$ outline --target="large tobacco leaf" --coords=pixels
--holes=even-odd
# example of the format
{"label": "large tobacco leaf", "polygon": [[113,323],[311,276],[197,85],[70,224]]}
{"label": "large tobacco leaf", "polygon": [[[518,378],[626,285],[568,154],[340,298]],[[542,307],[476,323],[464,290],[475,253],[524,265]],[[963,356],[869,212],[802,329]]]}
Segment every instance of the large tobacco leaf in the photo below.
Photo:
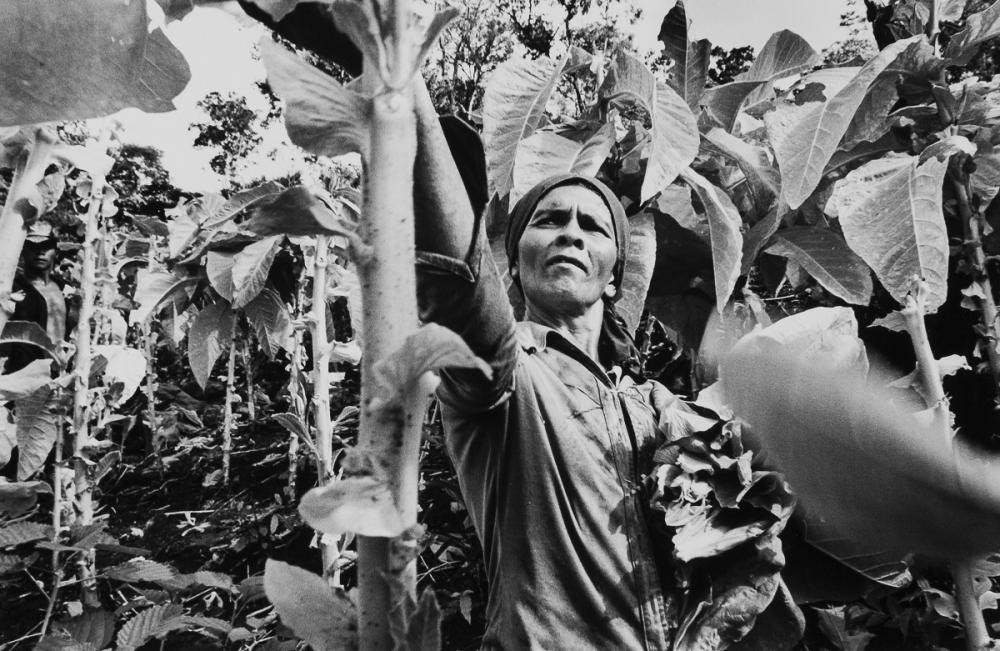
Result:
{"label": "large tobacco leaf", "polygon": [[796,227],[780,231],[765,252],[792,260],[801,266],[831,293],[848,303],[858,305],[867,305],[872,297],[873,285],[868,267],[847,245],[844,239],[829,229],[810,227]]}
{"label": "large tobacco leaf", "polygon": [[200,387],[204,389],[207,385],[210,374],[220,355],[232,345],[234,325],[234,316],[231,306],[225,301],[220,301],[203,308],[195,317],[188,336],[188,359],[193,374]]}
{"label": "large tobacco leaf", "polygon": [[693,111],[697,110],[700,99],[705,89],[710,61],[711,43],[706,39],[695,41],[690,40],[688,20],[683,0],[677,0],[675,6],[670,9],[662,21],[658,38],[663,44],[665,52],[673,62],[668,81],[672,87],[688,104]]}
{"label": "large tobacco leaf", "polygon": [[131,106],[150,113],[173,111],[175,107],[172,101],[184,88],[190,79],[190,71],[183,55],[167,38],[161,29],[150,30],[144,0],[109,3],[102,0],[81,0],[70,3],[36,2],[32,0],[10,0],[0,4],[0,58],[4,63],[4,73],[0,80],[0,93],[5,98],[0,111],[0,126],[22,125],[65,120],[80,120],[108,115]]}
{"label": "large tobacco leaf", "polygon": [[303,148],[318,155],[335,156],[353,152],[364,152],[367,148],[370,101],[346,87],[267,36],[260,45],[269,83],[276,93],[286,104],[285,122],[291,141]]}
{"label": "large tobacco leaf", "polygon": [[51,340],[45,330],[37,323],[30,321],[8,321],[5,326],[0,337],[0,351],[3,351],[3,346],[13,344],[34,346],[48,354],[52,359],[57,359],[58,354],[55,344]]}
{"label": "large tobacco leaf", "polygon": [[930,426],[892,400],[888,390],[866,381],[866,365],[856,363],[858,347],[856,333],[825,337],[827,345],[822,349],[802,347],[825,331],[813,327],[809,311],[775,323],[798,335],[802,345],[786,345],[769,336],[769,327],[744,339],[725,361],[721,375],[726,399],[736,415],[750,424],[770,462],[784,474],[807,510],[807,540],[848,564],[876,578],[910,551],[948,560],[976,557],[994,550],[1000,527],[995,515],[1000,509],[1000,467],[994,454],[970,448],[958,438]]}
{"label": "large tobacco leaf", "polygon": [[680,174],[696,193],[704,206],[709,226],[714,270],[714,281],[716,304],[717,309],[721,314],[725,306],[740,274],[743,240],[740,230],[742,219],[736,207],[726,193],[689,167]]}
{"label": "large tobacco leaf", "polygon": [[353,228],[351,211],[342,200],[328,196],[322,197],[318,196],[303,186],[295,186],[277,193],[270,194],[255,207],[251,218],[241,225],[245,230],[263,236],[270,236],[280,234],[291,236],[337,235],[352,232]]}
{"label": "large tobacco leaf", "polygon": [[670,87],[658,81],[648,67],[641,61],[623,52],[616,58],[600,91],[601,99],[612,103],[620,101],[636,103],[648,112],[652,123],[647,166],[640,193],[640,201],[645,201],[673,182],[677,177],[694,159],[698,152],[699,139],[696,119],[685,101]]}
{"label": "large tobacco leaf", "polygon": [[965,28],[953,36],[944,52],[945,57],[951,65],[966,65],[978,52],[979,46],[986,41],[1000,35],[1000,2],[995,2],[986,9],[967,18]]}
{"label": "large tobacco leaf", "polygon": [[242,308],[258,295],[264,287],[274,259],[280,249],[284,236],[276,235],[258,241],[248,245],[236,254],[233,261],[232,276],[234,289],[233,294],[233,308]]}
{"label": "large tobacco leaf", "polygon": [[921,277],[928,284],[927,311],[932,314],[944,302],[947,292],[949,246],[942,208],[942,185],[948,162],[932,158],[921,164],[916,157],[900,156],[878,159],[855,170],[837,183],[827,209],[838,217],[847,243],[874,271],[881,282],[896,300],[903,304],[908,293],[914,290],[914,277]]}
{"label": "large tobacco leaf", "polygon": [[285,304],[275,290],[269,287],[263,290],[251,301],[244,308],[247,316],[255,330],[258,341],[265,353],[270,359],[274,359],[281,349],[290,350],[293,336],[293,328],[291,317]]}
{"label": "large tobacco leaf", "polygon": [[496,195],[502,200],[513,188],[513,172],[519,144],[543,125],[546,105],[563,73],[577,67],[590,58],[584,51],[575,48],[558,62],[543,56],[536,60],[510,60],[498,66],[486,85],[483,102],[483,132],[487,161],[487,177],[490,196]]}
{"label": "large tobacco leaf", "polygon": [[16,435],[19,454],[17,477],[18,481],[25,481],[41,470],[56,441],[59,430],[59,421],[58,406],[53,397],[53,390],[46,385],[33,393],[15,402],[16,417]]}
{"label": "large tobacco leaf", "polygon": [[232,302],[235,288],[233,283],[232,272],[236,252],[228,251],[208,251],[206,255],[206,274],[213,289],[225,300]]}
{"label": "large tobacco leaf", "polygon": [[642,211],[629,218],[630,235],[628,256],[617,304],[619,310],[626,323],[629,332],[635,332],[643,311],[656,260],[657,240],[653,213],[649,211]]}
{"label": "large tobacco leaf", "polygon": [[5,375],[0,375],[0,403],[26,397],[51,381],[51,374],[52,360],[36,360],[16,372]]}
{"label": "large tobacco leaf", "polygon": [[121,345],[100,345],[91,347],[95,356],[103,359],[105,363],[103,374],[103,382],[106,387],[120,386],[120,390],[116,396],[111,402],[114,407],[120,405],[129,399],[139,387],[142,381],[146,377],[147,361],[141,351]]}
{"label": "large tobacco leaf", "polygon": [[518,146],[513,172],[509,203],[514,203],[537,183],[551,176],[572,172],[586,176],[595,176],[609,154],[615,142],[613,124],[607,123],[583,143],[580,143],[549,131],[538,131],[522,141]]}
{"label": "large tobacco leaf", "polygon": [[749,143],[718,128],[714,128],[702,135],[702,148],[708,152],[722,156],[733,161],[740,169],[745,177],[750,197],[758,215],[766,214],[778,196],[780,188],[780,174],[769,159],[767,151],[762,148]]}
{"label": "large tobacco leaf", "polygon": [[702,104],[712,119],[728,132],[732,130],[741,107],[766,98],[773,82],[808,70],[820,62],[820,57],[806,41],[791,31],[783,30],[773,34],[763,47],[749,70],[732,82],[715,87],[705,92]]}
{"label": "large tobacco leaf", "polygon": [[193,284],[198,283],[197,278],[185,278],[176,276],[168,272],[143,269],[138,272],[133,300],[139,306],[130,312],[130,324],[134,325],[148,321],[171,296]]}
{"label": "large tobacco leaf", "polygon": [[924,43],[922,35],[893,43],[883,50],[863,67],[852,80],[831,98],[819,103],[797,121],[786,136],[775,144],[775,151],[782,177],[782,196],[790,208],[797,208],[813,193],[821,178],[825,167],[838,147],[873,85],[895,60],[911,48],[918,48]]}

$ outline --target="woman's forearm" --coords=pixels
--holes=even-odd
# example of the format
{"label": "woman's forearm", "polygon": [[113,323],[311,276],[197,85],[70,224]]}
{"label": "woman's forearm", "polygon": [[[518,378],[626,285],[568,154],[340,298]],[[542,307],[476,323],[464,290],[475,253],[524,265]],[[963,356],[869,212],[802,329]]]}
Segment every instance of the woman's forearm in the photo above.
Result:
{"label": "woman's forearm", "polygon": [[417,121],[418,149],[414,173],[414,185],[416,249],[464,260],[470,250],[474,233],[475,217],[460,174],[455,164],[439,123],[438,117],[423,79],[418,75],[414,83],[414,98]]}

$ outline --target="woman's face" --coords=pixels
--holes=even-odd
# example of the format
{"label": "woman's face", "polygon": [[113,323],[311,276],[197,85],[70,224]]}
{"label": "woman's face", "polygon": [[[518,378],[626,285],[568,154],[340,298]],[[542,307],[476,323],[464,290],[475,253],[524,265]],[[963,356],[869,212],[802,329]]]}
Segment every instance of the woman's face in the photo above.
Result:
{"label": "woman's face", "polygon": [[585,186],[566,185],[555,188],[542,197],[529,220],[518,244],[518,260],[513,272],[517,274],[527,303],[551,313],[580,314],[600,300],[605,292],[613,292],[611,285],[617,254],[613,215],[601,196]]}

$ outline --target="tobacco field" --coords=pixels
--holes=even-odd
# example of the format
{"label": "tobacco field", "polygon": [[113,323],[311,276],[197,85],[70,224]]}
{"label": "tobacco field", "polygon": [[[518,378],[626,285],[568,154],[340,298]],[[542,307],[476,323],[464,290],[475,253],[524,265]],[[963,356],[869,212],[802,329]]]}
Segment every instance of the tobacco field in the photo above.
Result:
{"label": "tobacco field", "polygon": [[[0,5],[0,411],[0,649],[99,651],[103,649],[477,649],[485,626],[486,577],[480,548],[443,443],[435,370],[484,366],[454,332],[419,323],[414,270],[414,164],[420,150],[413,112],[422,75],[473,208],[482,212],[498,267],[506,270],[503,239],[507,210],[537,181],[567,171],[601,178],[616,192],[628,212],[632,242],[620,304],[642,354],[643,372],[683,398],[714,409],[727,422],[687,436],[649,472],[649,498],[678,570],[675,649],[728,649],[726,619],[779,597],[750,588],[781,572],[806,621],[797,650],[990,649],[1000,640],[1000,517],[987,506],[1000,504],[1000,338],[995,288],[1000,278],[1000,3],[981,0],[886,0],[844,4],[853,37],[821,52],[792,31],[778,29],[762,48],[725,50],[693,38],[684,2],[662,3],[657,48],[641,53],[631,39],[641,3],[590,0],[427,2],[404,0],[155,0],[5,1]],[[132,144],[109,117],[124,108],[167,113],[191,77],[191,65],[158,25],[223,5],[259,27],[266,115],[233,96],[208,95],[192,147],[210,148],[227,189],[194,194],[174,187],[156,149]],[[235,173],[271,124],[281,124],[313,172],[247,180]],[[54,249],[50,273],[66,304],[63,337],[30,315],[32,255],[44,240]],[[719,390],[733,346],[785,351],[800,361],[765,364],[756,384]],[[739,544],[774,551],[766,568],[716,570]],[[757,452],[738,425],[744,413],[763,423]],[[796,428],[778,421],[785,408],[800,416]],[[759,472],[764,455],[783,473]]]}

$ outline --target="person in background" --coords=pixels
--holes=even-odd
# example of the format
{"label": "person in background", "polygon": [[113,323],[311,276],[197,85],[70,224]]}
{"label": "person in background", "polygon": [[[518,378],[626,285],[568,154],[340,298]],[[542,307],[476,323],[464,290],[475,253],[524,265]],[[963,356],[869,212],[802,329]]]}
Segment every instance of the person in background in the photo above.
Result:
{"label": "person in background", "polygon": [[[48,224],[37,222],[31,228],[24,244],[17,274],[14,281],[13,292],[23,296],[15,304],[15,309],[10,321],[28,321],[37,323],[43,328],[51,341],[57,344],[65,339],[67,331],[67,306],[62,288],[55,280],[53,274],[57,259],[57,241]],[[0,354],[7,353],[7,372],[13,372],[42,357],[42,353],[34,346],[19,345],[9,345]]]}

